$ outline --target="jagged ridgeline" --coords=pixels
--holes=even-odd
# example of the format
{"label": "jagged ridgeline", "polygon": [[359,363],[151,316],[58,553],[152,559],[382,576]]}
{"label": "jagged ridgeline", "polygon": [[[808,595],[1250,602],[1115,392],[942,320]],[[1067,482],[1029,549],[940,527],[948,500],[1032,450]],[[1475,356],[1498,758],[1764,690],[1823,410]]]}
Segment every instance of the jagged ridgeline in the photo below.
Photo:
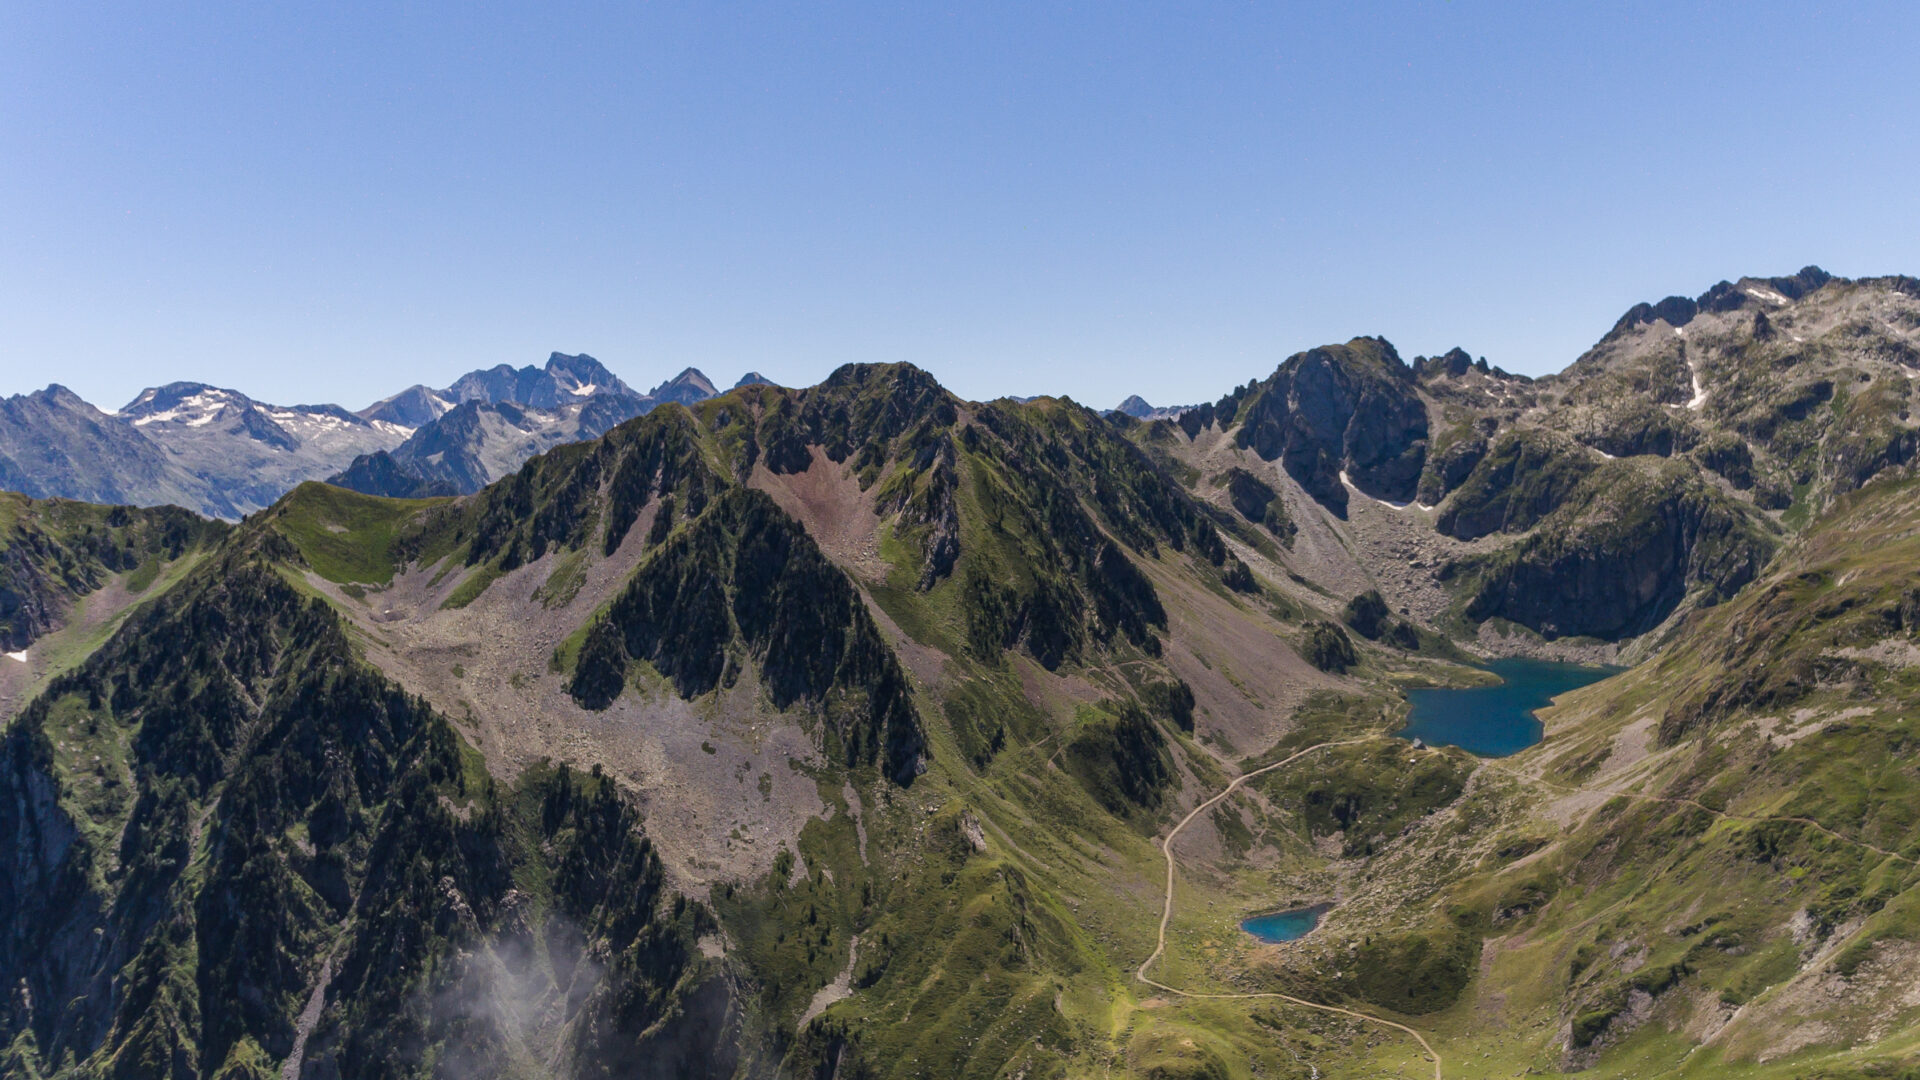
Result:
{"label": "jagged ridgeline", "polygon": [[[963,404],[915,368],[849,368],[806,392],[751,386],[691,409],[667,405],[593,442],[556,449],[472,498],[406,501],[307,484],[233,531],[180,515],[206,556],[85,658],[60,671],[5,733],[4,940],[9,1068],[22,1074],[185,1077],[330,1076],[708,1076],[959,1061],[958,1072],[987,1077],[1022,1056],[1051,1069],[1091,1046],[1057,1003],[1069,979],[1111,971],[1056,890],[989,846],[972,812],[883,812],[938,754],[953,751],[957,777],[994,770],[997,754],[1032,745],[1038,755],[992,773],[1046,772],[1036,797],[1090,843],[1142,846],[1171,808],[1187,749],[1196,696],[1162,661],[1171,618],[1153,579],[1176,569],[1219,605],[1254,604],[1262,590],[1229,543],[1273,553],[1273,533],[1196,499],[1100,416],[1070,402]],[[446,617],[515,587],[538,565],[532,605],[577,621],[543,676],[590,718],[670,695],[709,705],[744,689],[776,713],[797,715],[822,753],[819,789],[847,811],[810,820],[770,866],[726,880],[704,904],[676,895],[633,801],[610,774],[543,763],[501,771],[430,702],[394,680],[386,598],[425,588]],[[879,522],[880,569],[856,574],[798,491],[826,476]],[[1051,716],[1020,689],[1021,670],[1096,681],[1104,697]],[[809,1023],[808,1001],[843,968],[865,1004]],[[904,647],[941,650],[949,666],[932,678],[901,661]]]}
{"label": "jagged ridgeline", "polygon": [[1148,651],[1164,615],[1122,547],[1151,558],[1163,546],[1192,552],[1250,590],[1252,578],[1220,539],[1219,528],[1241,530],[1239,523],[1196,501],[1091,410],[1066,402],[963,404],[916,367],[902,365],[848,365],[806,391],[754,385],[698,406],[696,414],[668,408],[618,429],[602,441],[549,454],[486,493],[453,528],[468,561],[509,570],[555,546],[578,548],[594,542],[611,555],[650,506],[649,541],[662,539],[677,525],[701,514],[719,491],[752,482],[757,468],[776,477],[807,472],[818,455],[851,469],[877,512],[892,519],[894,538],[919,553],[915,588],[931,590],[963,568],[971,585],[965,633],[984,652],[1019,645],[1050,666],[1117,635]]}
{"label": "jagged ridgeline", "polygon": [[[1270,376],[1170,420],[1126,424],[1131,438],[1197,491],[1232,506],[1244,521],[1261,524],[1291,553],[1302,516],[1274,486],[1272,466],[1336,524],[1348,521],[1354,498],[1403,511],[1418,504],[1440,536],[1474,545],[1444,548],[1434,577],[1451,598],[1445,630],[1470,634],[1487,622],[1517,625],[1543,638],[1628,639],[1657,628],[1688,603],[1710,605],[1731,596],[1753,579],[1774,551],[1783,527],[1757,477],[1769,472],[1748,449],[1748,438],[1725,431],[1720,413],[1753,392],[1729,386],[1705,413],[1662,382],[1686,386],[1685,347],[1664,321],[1665,339],[1651,336],[1639,321],[1628,320],[1567,373],[1537,382],[1473,362],[1462,350],[1409,364],[1383,339],[1364,338],[1294,354]],[[1798,488],[1806,499],[1821,445],[1881,446],[1875,469],[1903,463],[1912,451],[1886,429],[1895,403],[1875,382],[1874,411],[1815,416],[1800,407],[1799,441],[1772,451],[1801,461]],[[1775,359],[1772,341],[1733,326],[1709,338],[1716,366],[1814,364],[1821,353]],[[1830,480],[1832,491],[1857,486],[1859,468],[1849,465]]]}
{"label": "jagged ridgeline", "polygon": [[595,441],[550,452],[467,503],[448,507],[395,537],[396,558],[430,560],[452,551],[483,584],[551,553],[570,559],[639,551],[631,580],[560,653],[574,698],[590,709],[605,709],[629,686],[632,662],[643,661],[688,698],[733,685],[749,667],[779,709],[798,703],[823,710],[835,752],[850,762],[877,762],[896,779],[910,778],[924,743],[905,677],[854,583],[775,496],[821,461],[847,468],[869,511],[885,521],[891,571],[886,579],[863,583],[915,639],[991,665],[1014,649],[1052,669],[1118,648],[1155,656],[1167,614],[1138,560],[1183,553],[1229,590],[1259,591],[1248,566],[1228,549],[1223,532],[1268,551],[1273,541],[1232,515],[1196,500],[1100,416],[1068,401],[967,405],[910,365],[846,367],[807,391],[752,385],[690,410],[666,406]]}
{"label": "jagged ridgeline", "polygon": [[[1920,286],[1801,273],[1636,308],[1565,374],[1530,381],[1457,351],[1407,361],[1375,337],[1307,350],[1212,404],[1132,419],[1057,400],[962,402],[911,365],[852,366],[803,391],[760,385],[654,409],[460,497],[382,498],[311,483],[233,528],[178,513],[0,499],[0,632],[27,661],[0,657],[1,1074],[46,1077],[920,1077],[1425,1075],[1413,1042],[1353,1014],[1405,1021],[1446,1054],[1445,1074],[1743,1068],[1760,1078],[1901,1060],[1911,1027],[1920,807],[1912,774],[1920,650],[1913,459]],[[1540,744],[1502,761],[1395,740],[1405,686],[1480,682],[1466,650],[1609,657],[1639,666],[1558,699]],[[1339,897],[1314,932],[1280,950],[1255,947],[1238,920]],[[352,480],[397,495],[432,495],[406,460],[365,457]],[[1163,841],[1176,821],[1174,909],[1161,937]],[[1182,998],[1180,992],[1285,994],[1352,1014],[1257,999]],[[1235,775],[1285,761],[1192,818]]]}
{"label": "jagged ridgeline", "polygon": [[277,1077],[286,1061],[299,1076],[629,1075],[642,1062],[685,1076],[729,1076],[736,1018],[725,976],[696,947],[714,925],[706,908],[666,894],[661,865],[627,797],[603,776],[541,766],[502,786],[435,711],[358,659],[343,619],[288,569],[299,555],[273,526],[258,519],[29,704],[0,741],[0,860],[0,966],[10,991],[0,1019],[9,1076]]}

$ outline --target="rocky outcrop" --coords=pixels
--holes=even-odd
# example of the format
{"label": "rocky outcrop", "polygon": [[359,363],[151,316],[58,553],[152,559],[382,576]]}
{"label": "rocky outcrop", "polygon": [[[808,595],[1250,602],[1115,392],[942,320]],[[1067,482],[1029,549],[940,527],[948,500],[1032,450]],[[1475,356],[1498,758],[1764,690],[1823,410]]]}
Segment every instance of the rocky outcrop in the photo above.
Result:
{"label": "rocky outcrop", "polygon": [[56,384],[37,392],[0,399],[0,490],[16,491],[35,498],[64,497],[94,502],[144,505],[177,504],[214,516],[238,517],[240,510],[228,493],[182,466],[137,427],[94,407],[66,388]]}
{"label": "rocky outcrop", "polygon": [[1689,450],[1700,438],[1700,430],[1670,410],[1645,400],[1627,400],[1595,417],[1591,429],[1582,433],[1580,441],[1613,457],[1628,457],[1646,455],[1669,457]]}
{"label": "rocky outcrop", "polygon": [[422,498],[453,495],[458,493],[451,483],[423,478],[406,471],[385,450],[355,458],[349,468],[327,479],[328,484],[371,495],[396,498]]}
{"label": "rocky outcrop", "polygon": [[495,404],[503,403],[535,408],[552,409],[600,395],[636,397],[640,396],[593,357],[584,354],[570,355],[553,352],[544,367],[528,366],[516,369],[504,364],[489,369],[470,372],[454,382],[442,396],[455,402],[477,401]]}
{"label": "rocky outcrop", "polygon": [[898,783],[909,784],[920,768],[925,741],[904,671],[847,576],[827,559],[804,529],[762,492],[735,487],[719,497],[642,568],[589,633],[570,690],[588,708],[605,709],[619,692],[629,658],[648,661],[688,699],[735,683],[744,664],[757,664],[762,684],[777,709],[803,703],[825,716],[824,751],[849,765],[876,764]]}
{"label": "rocky outcrop", "polygon": [[1595,467],[1590,455],[1567,439],[1538,430],[1524,429],[1508,433],[1476,464],[1438,516],[1435,527],[1442,533],[1466,541],[1499,532],[1524,532],[1561,506]]}
{"label": "rocky outcrop", "polygon": [[1409,368],[1384,339],[1358,338],[1344,345],[1316,348],[1290,357],[1238,410],[1237,443],[1269,461],[1276,460],[1314,498],[1338,514],[1344,514],[1348,497],[1342,477],[1365,493],[1384,500],[1402,502],[1413,499],[1427,457],[1428,417]]}
{"label": "rocky outcrop", "polygon": [[1619,641],[1657,627],[1692,592],[1709,602],[1726,599],[1754,578],[1774,552],[1775,540],[1741,507],[1677,464],[1650,476],[1623,467],[1604,485],[1583,486],[1567,506],[1526,537],[1492,554],[1469,557],[1444,569],[1443,575],[1465,583],[1464,615],[1476,622],[1502,617],[1548,637],[1587,636]]}
{"label": "rocky outcrop", "polygon": [[360,411],[358,415],[367,420],[381,420],[409,428],[418,428],[434,421],[451,409],[455,404],[425,385],[417,384],[400,393],[384,399]]}
{"label": "rocky outcrop", "polygon": [[1430,447],[1425,470],[1419,484],[1417,498],[1422,504],[1437,505],[1466,481],[1487,454],[1489,446],[1486,436],[1473,426],[1462,423],[1443,431],[1434,438]]}
{"label": "rocky outcrop", "polygon": [[1234,508],[1246,521],[1263,526],[1278,539],[1290,547],[1298,528],[1288,515],[1283,501],[1272,487],[1247,470],[1236,466],[1228,471],[1225,477],[1226,494]]}

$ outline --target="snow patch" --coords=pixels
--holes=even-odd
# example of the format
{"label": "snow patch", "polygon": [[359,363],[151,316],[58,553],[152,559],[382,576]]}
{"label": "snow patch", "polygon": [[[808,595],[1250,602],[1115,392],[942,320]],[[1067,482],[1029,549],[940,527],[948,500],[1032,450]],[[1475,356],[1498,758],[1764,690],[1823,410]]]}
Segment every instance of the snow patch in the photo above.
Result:
{"label": "snow patch", "polygon": [[1783,307],[1791,302],[1786,297],[1779,293],[1769,289],[1757,287],[1746,287],[1743,291],[1751,296]]}
{"label": "snow patch", "polygon": [[1603,458],[1609,460],[1617,460],[1616,456],[1609,453],[1596,447],[1589,447],[1596,453]]}
{"label": "snow patch", "polygon": [[1689,360],[1689,367],[1693,397],[1686,405],[1687,409],[1696,411],[1702,407],[1707,399],[1707,391],[1704,389],[1697,371],[1693,364]]}
{"label": "snow patch", "polygon": [[27,662],[28,658],[28,651],[23,649],[19,651],[6,653],[5,656],[9,659],[23,663]]}
{"label": "snow patch", "polygon": [[[211,423],[222,409],[231,401],[231,396],[216,390],[202,392],[183,399],[172,409],[133,419],[134,426],[143,426],[151,423],[180,421],[184,416],[186,425],[197,427]],[[143,395],[136,405],[152,399],[151,393]]]}
{"label": "snow patch", "polygon": [[597,384],[589,383],[587,384],[577,385],[572,392],[581,396],[589,396],[597,392],[599,388]]}

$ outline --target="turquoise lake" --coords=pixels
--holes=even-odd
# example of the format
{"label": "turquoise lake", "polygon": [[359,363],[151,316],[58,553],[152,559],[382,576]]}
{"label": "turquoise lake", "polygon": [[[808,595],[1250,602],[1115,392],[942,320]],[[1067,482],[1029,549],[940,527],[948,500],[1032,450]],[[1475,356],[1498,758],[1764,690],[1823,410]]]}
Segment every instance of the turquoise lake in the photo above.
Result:
{"label": "turquoise lake", "polygon": [[1544,728],[1534,713],[1557,696],[1615,674],[1619,670],[1529,659],[1502,659],[1487,663],[1486,668],[1503,680],[1498,686],[1415,689],[1405,692],[1412,707],[1407,726],[1395,734],[1410,740],[1418,737],[1427,744],[1456,746],[1483,757],[1508,756],[1539,742]]}
{"label": "turquoise lake", "polygon": [[1275,944],[1297,940],[1315,929],[1322,916],[1331,908],[1331,904],[1318,904],[1312,906],[1257,916],[1244,920],[1241,924],[1242,929],[1266,943]]}

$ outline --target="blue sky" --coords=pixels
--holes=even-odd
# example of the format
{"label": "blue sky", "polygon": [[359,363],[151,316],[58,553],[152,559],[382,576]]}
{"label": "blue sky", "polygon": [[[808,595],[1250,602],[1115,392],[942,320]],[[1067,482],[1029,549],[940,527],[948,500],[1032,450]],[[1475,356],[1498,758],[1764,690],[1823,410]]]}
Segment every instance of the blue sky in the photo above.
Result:
{"label": "blue sky", "polygon": [[540,362],[550,350],[591,352],[643,388],[690,364],[727,383],[749,368],[805,385],[846,361],[912,360],[967,397],[1058,392],[1104,407],[1135,391],[1160,404],[1215,397],[1308,345],[1384,333],[1409,357],[1460,345],[1512,370],[1538,374],[1564,367],[1634,302],[1815,262],[1846,276],[1920,271],[1920,132],[1914,94],[1920,6],[1909,3],[1505,3],[1414,0],[1365,4],[305,4],[0,4],[0,395],[60,381],[108,408],[161,380],[208,380],[282,403],[335,399],[354,408],[416,381],[442,385],[472,367]]}

